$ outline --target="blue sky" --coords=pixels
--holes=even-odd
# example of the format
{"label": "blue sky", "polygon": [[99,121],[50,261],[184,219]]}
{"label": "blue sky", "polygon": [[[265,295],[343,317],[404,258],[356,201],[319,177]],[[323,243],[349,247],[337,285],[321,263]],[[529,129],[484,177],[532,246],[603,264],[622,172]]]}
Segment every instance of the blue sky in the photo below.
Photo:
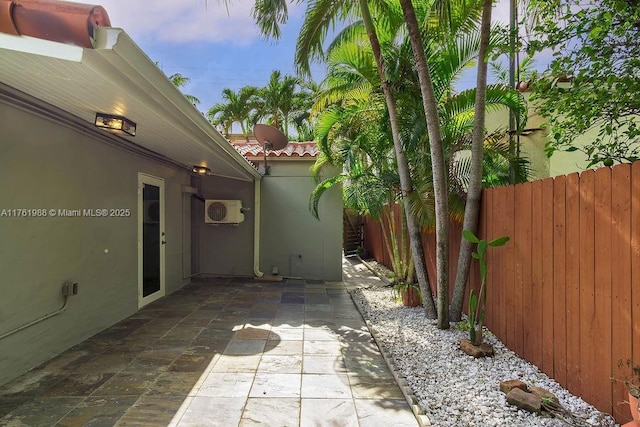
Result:
{"label": "blue sky", "polygon": [[[279,69],[284,74],[294,74],[293,60],[296,38],[301,25],[304,8],[291,4],[289,22],[283,28],[283,38],[278,42],[264,39],[259,33],[251,16],[252,0],[232,0],[228,9],[219,0],[156,0],[152,2],[145,0],[101,0],[94,3],[102,5],[108,12],[112,26],[123,28],[153,61],[158,62],[161,69],[168,75],[179,73],[190,78],[189,84],[184,88],[184,92],[196,96],[202,103],[197,107],[205,112],[214,104],[222,101],[220,94],[226,86],[235,90],[247,85],[265,86],[273,69]],[[319,65],[313,67],[314,79],[322,79],[323,67]]]}
{"label": "blue sky", "polygon": [[[213,105],[221,101],[221,91],[227,87],[236,90],[245,85],[265,86],[273,69],[279,69],[285,74],[294,74],[293,61],[296,38],[301,25],[305,6],[290,5],[289,22],[283,28],[283,38],[278,42],[267,40],[260,36],[251,16],[252,0],[231,0],[228,11],[222,0],[110,0],[95,1],[108,11],[112,26],[123,28],[153,61],[157,61],[167,76],[178,72],[191,79],[183,91],[202,100],[198,108],[205,112]],[[494,18],[504,21],[508,19],[507,3],[502,0],[494,9]],[[318,81],[323,77],[323,66],[318,64],[312,70],[314,79]],[[461,85],[470,86],[474,84],[474,77],[469,75]]]}

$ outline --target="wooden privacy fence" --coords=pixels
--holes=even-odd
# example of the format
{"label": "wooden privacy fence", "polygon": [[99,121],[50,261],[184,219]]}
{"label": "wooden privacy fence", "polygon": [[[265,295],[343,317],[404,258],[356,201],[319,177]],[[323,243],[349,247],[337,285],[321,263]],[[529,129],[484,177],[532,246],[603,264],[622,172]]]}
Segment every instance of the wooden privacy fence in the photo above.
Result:
{"label": "wooden privacy fence", "polygon": [[[605,412],[613,414],[620,423],[630,420],[624,385],[610,381],[612,377],[631,377],[630,369],[617,365],[630,359],[640,364],[640,162],[515,185],[484,190],[479,235],[490,240],[507,234],[511,239],[505,246],[488,250],[487,326],[505,345],[555,379],[571,392]],[[450,282],[453,287],[461,230],[458,224],[452,226],[450,241]],[[376,224],[369,219],[365,224],[365,246],[379,260],[386,263],[377,247]],[[431,233],[424,233],[430,280],[435,283],[435,239]],[[479,287],[477,268],[471,273],[470,286]]]}

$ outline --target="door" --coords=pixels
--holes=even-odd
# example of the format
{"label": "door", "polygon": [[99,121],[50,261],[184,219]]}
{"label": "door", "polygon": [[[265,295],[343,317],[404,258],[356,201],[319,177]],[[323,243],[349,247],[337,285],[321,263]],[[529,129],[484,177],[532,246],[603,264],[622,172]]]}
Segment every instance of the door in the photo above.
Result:
{"label": "door", "polygon": [[165,218],[164,181],[160,178],[140,173],[138,177],[138,278],[138,306],[142,307],[165,295],[165,248],[166,244],[165,231]]}

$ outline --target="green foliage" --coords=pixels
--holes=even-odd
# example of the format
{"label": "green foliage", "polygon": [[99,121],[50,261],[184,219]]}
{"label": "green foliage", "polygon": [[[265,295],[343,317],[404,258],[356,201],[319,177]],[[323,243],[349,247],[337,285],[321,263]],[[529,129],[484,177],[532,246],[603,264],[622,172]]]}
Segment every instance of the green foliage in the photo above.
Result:
{"label": "green foliage", "polygon": [[473,290],[470,290],[468,310],[468,318],[470,341],[476,345],[480,344],[482,340],[482,327],[484,323],[486,304],[486,285],[487,269],[486,252],[489,247],[497,247],[502,246],[509,241],[509,236],[503,236],[490,241],[479,238],[468,230],[463,230],[462,234],[464,239],[476,245],[476,251],[472,253],[472,257],[478,260],[479,264],[481,279],[481,286],[478,296]]}
{"label": "green foliage", "polygon": [[456,328],[461,331],[466,332],[468,332],[470,329],[469,322],[465,321],[461,321],[456,323]]}
{"label": "green foliage", "polygon": [[618,361],[618,368],[621,369],[625,367],[631,371],[631,375],[620,378],[611,378],[612,381],[618,381],[623,383],[627,389],[630,394],[637,398],[640,398],[640,364],[634,364],[632,359],[627,359],[625,363],[621,360]]}
{"label": "green foliage", "polygon": [[[190,80],[191,79],[179,73],[176,73],[168,77],[170,81],[171,81],[173,85],[180,89],[181,89],[189,83]],[[195,106],[199,104],[200,100],[196,97],[192,95],[186,94],[185,93],[185,97]]]}
{"label": "green foliage", "polygon": [[236,92],[228,88],[222,90],[222,98],[226,101],[213,106],[208,110],[207,115],[210,122],[215,126],[222,126],[225,133],[229,134],[234,123],[240,124],[243,135],[247,138],[253,124],[249,118],[256,105],[255,96],[258,89],[252,86],[244,86]]}
{"label": "green foliage", "polygon": [[420,289],[418,283],[409,283],[402,281],[398,281],[393,285],[393,289],[396,301],[402,301],[404,295],[408,290],[413,289],[418,293],[418,302],[421,303],[422,301],[422,297]]}
{"label": "green foliage", "polygon": [[[631,162],[640,158],[640,99],[637,95],[640,91],[640,43],[640,8],[636,2],[617,0],[562,0],[551,2],[543,0],[531,0],[531,6],[537,9],[539,18],[538,24],[534,29],[534,38],[528,46],[531,53],[551,50],[553,57],[552,62],[533,87],[540,104],[540,113],[549,120],[550,140],[547,146],[547,154],[552,155],[554,151],[583,152],[589,160],[589,167],[600,163],[608,167],[616,162]],[[590,130],[596,135],[583,146],[575,144],[575,139]]]}
{"label": "green foliage", "polygon": [[[265,123],[278,128],[292,138],[304,141],[313,140],[313,127],[310,110],[318,87],[314,82],[302,80],[292,76],[284,75],[278,70],[274,70],[270,76],[270,80],[264,87],[244,86],[236,92],[228,88],[223,89],[222,94],[223,102],[212,106],[207,113],[207,117],[213,125],[222,127],[225,133],[230,133],[234,124],[239,124],[243,135],[248,138],[253,126],[257,123]],[[291,135],[293,129],[297,134]]]}

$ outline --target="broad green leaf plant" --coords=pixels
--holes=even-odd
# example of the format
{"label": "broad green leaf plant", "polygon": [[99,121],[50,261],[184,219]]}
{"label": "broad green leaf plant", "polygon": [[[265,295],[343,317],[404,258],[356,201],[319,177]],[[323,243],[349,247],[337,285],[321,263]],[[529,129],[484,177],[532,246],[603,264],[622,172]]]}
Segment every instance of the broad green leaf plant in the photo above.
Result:
{"label": "broad green leaf plant", "polygon": [[481,279],[481,286],[477,296],[472,288],[470,291],[469,298],[468,315],[469,333],[470,341],[475,345],[481,345],[483,340],[482,329],[484,324],[486,305],[486,289],[487,267],[486,252],[489,247],[497,247],[502,246],[509,241],[509,236],[503,236],[490,241],[480,239],[471,232],[467,230],[463,230],[463,238],[476,246],[476,251],[472,253],[472,257],[478,260],[479,264]]}

